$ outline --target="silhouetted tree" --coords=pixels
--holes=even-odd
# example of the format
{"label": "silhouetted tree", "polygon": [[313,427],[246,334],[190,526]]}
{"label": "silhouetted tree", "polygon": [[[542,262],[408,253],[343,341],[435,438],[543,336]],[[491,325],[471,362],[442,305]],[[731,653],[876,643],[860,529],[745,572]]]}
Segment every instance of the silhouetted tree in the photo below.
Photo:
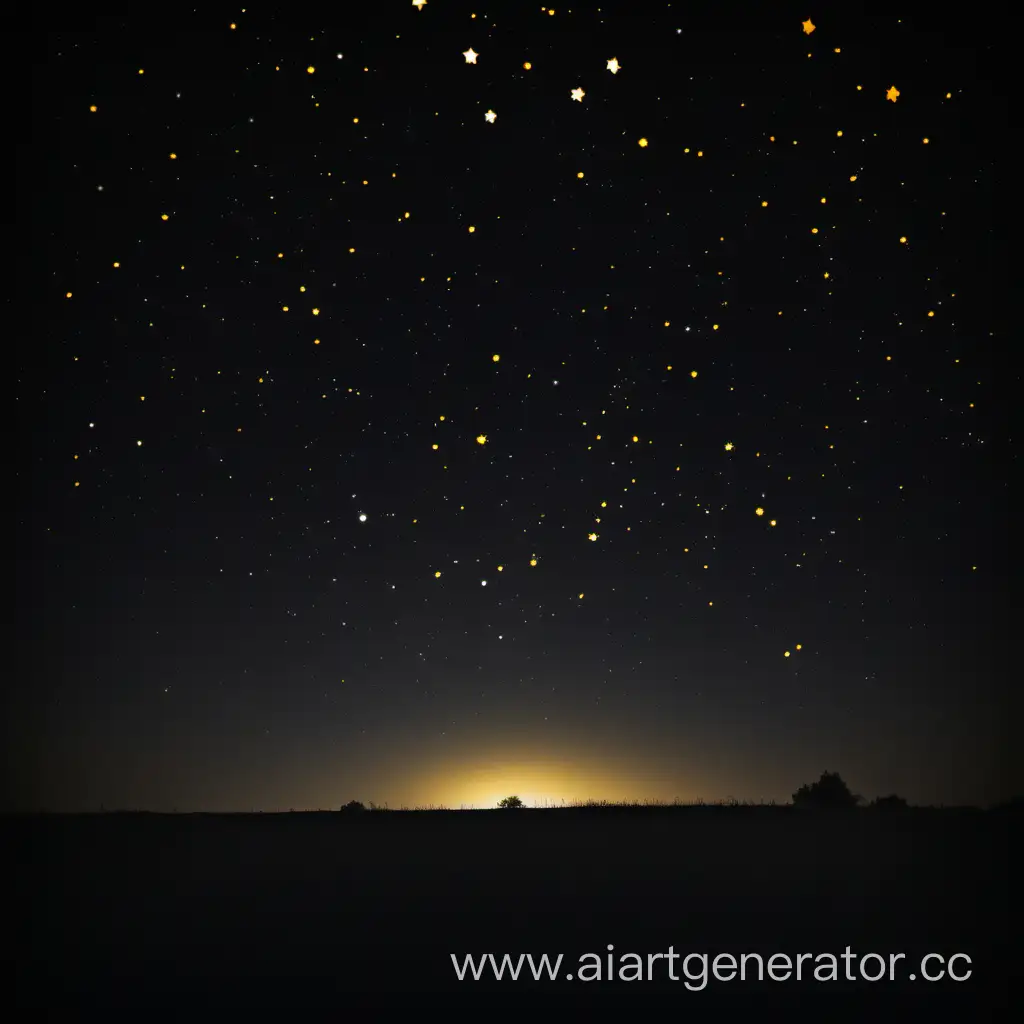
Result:
{"label": "silhouetted tree", "polygon": [[504,809],[521,809],[524,805],[522,800],[516,795],[511,795],[500,800],[497,807]]}
{"label": "silhouetted tree", "polygon": [[874,809],[883,810],[899,810],[906,809],[908,806],[906,799],[895,794],[876,798],[869,806]]}
{"label": "silhouetted tree", "polygon": [[347,814],[357,814],[365,811],[365,806],[359,800],[353,800],[341,806],[340,813]]}
{"label": "silhouetted tree", "polygon": [[838,773],[825,771],[817,782],[801,786],[792,796],[794,806],[802,808],[825,809],[844,809],[856,807],[862,798],[854,795]]}

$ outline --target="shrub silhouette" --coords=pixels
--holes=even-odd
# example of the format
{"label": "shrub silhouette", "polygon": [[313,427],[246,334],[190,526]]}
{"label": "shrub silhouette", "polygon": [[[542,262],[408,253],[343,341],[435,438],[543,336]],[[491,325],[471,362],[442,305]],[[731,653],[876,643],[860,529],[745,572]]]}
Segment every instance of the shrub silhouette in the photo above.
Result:
{"label": "shrub silhouette", "polygon": [[340,813],[347,814],[357,814],[365,811],[365,807],[359,800],[353,800],[340,807]]}
{"label": "shrub silhouette", "polygon": [[498,803],[498,807],[504,809],[521,809],[524,805],[522,800],[516,795],[512,795],[501,799]]}
{"label": "shrub silhouette", "polygon": [[899,810],[906,809],[908,806],[906,799],[895,794],[876,798],[870,805],[871,808],[881,810]]}
{"label": "shrub silhouette", "polygon": [[793,805],[801,808],[824,809],[844,809],[856,807],[861,798],[852,794],[848,786],[838,773],[832,773],[825,771],[817,782],[801,786],[792,796]]}

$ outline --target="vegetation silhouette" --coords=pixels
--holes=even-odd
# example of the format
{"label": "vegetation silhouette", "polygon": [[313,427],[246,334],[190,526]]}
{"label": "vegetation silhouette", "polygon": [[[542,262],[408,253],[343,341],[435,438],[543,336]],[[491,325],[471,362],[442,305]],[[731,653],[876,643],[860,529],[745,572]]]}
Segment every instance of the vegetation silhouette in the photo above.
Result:
{"label": "vegetation silhouette", "polygon": [[819,810],[850,809],[857,807],[862,801],[861,797],[853,794],[846,783],[838,773],[825,771],[817,782],[802,785],[792,796],[793,807]]}
{"label": "vegetation silhouette", "polygon": [[890,795],[878,797],[869,805],[871,809],[890,811],[897,810],[904,810],[908,808],[908,804],[905,798],[891,793]]}
{"label": "vegetation silhouette", "polygon": [[[860,795],[854,794],[838,772],[825,771],[816,782],[802,785],[792,795],[792,803],[779,803],[774,800],[742,800],[732,797],[716,800],[697,798],[688,800],[638,799],[611,801],[603,799],[567,799],[533,804],[530,810],[552,813],[619,812],[722,812],[727,810],[787,813],[795,809],[829,810],[900,811],[912,810],[919,813],[943,811],[962,812],[984,810],[981,806],[912,805],[902,796],[892,793],[867,801]],[[463,804],[459,808],[433,804],[427,805],[390,807],[386,804],[353,800],[340,806],[338,812],[348,817],[365,813],[369,816],[404,814],[455,814],[466,811],[527,810],[527,804],[516,794],[503,798],[489,808]],[[991,812],[1019,814],[1024,810],[1024,798],[1017,796],[989,806]],[[139,811],[105,811],[107,815],[141,815],[155,812]],[[325,813],[308,810],[304,814]]]}

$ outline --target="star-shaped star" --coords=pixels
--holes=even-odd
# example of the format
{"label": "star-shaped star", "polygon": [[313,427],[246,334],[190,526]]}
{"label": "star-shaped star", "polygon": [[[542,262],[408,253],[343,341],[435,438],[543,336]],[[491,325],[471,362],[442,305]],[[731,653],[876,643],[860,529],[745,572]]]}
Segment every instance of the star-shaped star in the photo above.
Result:
{"label": "star-shaped star", "polygon": [[487,122],[493,124],[496,120],[496,113],[492,110],[488,110],[485,114],[485,118]]}
{"label": "star-shaped star", "polygon": [[810,18],[802,23],[803,30],[805,34],[810,35],[814,31],[816,27],[813,23]]}
{"label": "star-shaped star", "polygon": [[417,8],[418,11],[422,11],[422,9],[426,4],[428,0],[412,0],[412,5]]}
{"label": "star-shaped star", "polygon": [[887,91],[886,96],[887,100],[889,100],[895,103],[900,94],[899,90],[893,85]]}
{"label": "star-shaped star", "polygon": [[583,89],[579,87],[571,90],[571,99],[581,103],[585,94]]}
{"label": "star-shaped star", "polygon": [[478,54],[471,48],[463,52],[463,56],[464,56],[467,64],[476,64]]}
{"label": "star-shaped star", "polygon": [[607,70],[614,74],[615,74],[619,71],[621,66],[617,60],[617,59],[613,57],[607,61]]}

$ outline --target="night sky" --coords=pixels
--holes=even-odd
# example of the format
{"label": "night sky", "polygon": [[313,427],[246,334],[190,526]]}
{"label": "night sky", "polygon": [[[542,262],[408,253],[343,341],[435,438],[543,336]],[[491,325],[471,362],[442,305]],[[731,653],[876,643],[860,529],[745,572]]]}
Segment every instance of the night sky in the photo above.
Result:
{"label": "night sky", "polygon": [[16,153],[18,227],[26,237],[7,323],[17,356],[16,563],[18,664],[6,690],[7,805],[26,809],[279,810],[335,807],[351,799],[395,806],[488,806],[512,792],[530,804],[584,799],[787,800],[799,785],[835,769],[865,798],[896,791],[915,803],[990,803],[1012,793],[1006,641],[1010,471],[1006,338],[994,320],[996,139],[1009,123],[1008,104],[990,78],[991,41],[960,19],[924,22],[842,6],[581,4],[576,8],[397,0],[282,17],[207,9],[40,25],[24,59],[31,106]]}

